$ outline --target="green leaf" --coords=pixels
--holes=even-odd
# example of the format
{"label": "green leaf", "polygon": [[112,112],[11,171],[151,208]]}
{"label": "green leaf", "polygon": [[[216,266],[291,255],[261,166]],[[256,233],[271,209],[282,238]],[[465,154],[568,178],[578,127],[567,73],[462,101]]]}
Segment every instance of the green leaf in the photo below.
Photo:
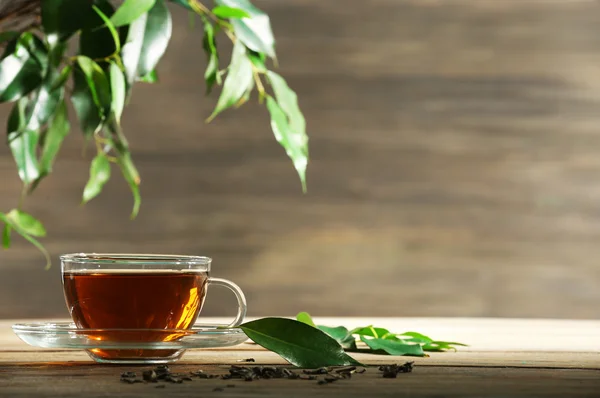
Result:
{"label": "green leaf", "polygon": [[20,232],[18,229],[17,231],[21,236],[32,244],[44,255],[46,262],[45,266],[45,270],[47,270],[51,268],[51,260],[50,256],[48,252],[40,242],[31,236]]}
{"label": "green leaf", "polygon": [[45,0],[40,2],[41,6],[42,27],[52,47],[61,41],[65,41],[74,33],[84,27],[88,17],[91,12],[91,2],[78,0]]}
{"label": "green leaf", "polygon": [[290,157],[299,176],[302,186],[303,191],[306,192],[306,169],[308,161],[308,140],[305,134],[302,134],[292,129],[289,119],[279,104],[269,95],[267,98],[267,105],[271,118],[271,126],[276,139],[284,148],[288,157]]}
{"label": "green leaf", "polygon": [[296,320],[300,322],[304,323],[308,325],[316,328],[317,327],[314,323],[309,313],[305,312],[301,312],[296,315]]}
{"label": "green leaf", "polygon": [[73,69],[72,65],[69,64],[64,67],[61,71],[59,75],[53,82],[51,86],[51,91],[57,90],[59,88],[63,87],[66,82],[68,79]]}
{"label": "green leaf", "polygon": [[414,332],[406,332],[399,335],[397,336],[402,339],[409,338],[411,342],[426,343],[430,343],[433,341],[431,338],[420,333]]}
{"label": "green leaf", "polygon": [[206,84],[206,94],[210,94],[215,83],[222,84],[219,72],[219,59],[216,47],[215,34],[215,29],[209,20],[204,19],[204,32],[203,47],[208,60],[204,76]]}
{"label": "green leaf", "polygon": [[152,8],[156,2],[156,0],[125,0],[121,6],[117,9],[115,13],[111,18],[112,23],[117,27],[125,25],[128,25]]}
{"label": "green leaf", "polygon": [[37,131],[25,130],[25,125],[26,121],[25,110],[28,101],[26,97],[19,100],[14,106],[9,116],[7,125],[8,139],[9,145],[17,166],[19,176],[23,182],[27,185],[36,180],[39,176],[39,166],[36,154],[36,149],[39,137]]}
{"label": "green leaf", "polygon": [[120,123],[121,116],[125,105],[126,93],[126,84],[125,79],[123,73],[116,63],[111,62],[110,67],[110,71],[111,93],[112,98],[111,109],[115,116],[117,123]]}
{"label": "green leaf", "polygon": [[5,224],[3,229],[2,236],[2,245],[4,249],[9,249],[11,244],[11,227],[9,224]]}
{"label": "green leaf", "polygon": [[47,65],[47,53],[44,45],[38,37],[28,32],[21,35],[14,45],[14,50],[9,52],[0,62],[0,102],[8,102],[15,101],[31,92],[40,85]]}
{"label": "green leaf", "polygon": [[98,154],[91,163],[90,170],[90,177],[84,189],[83,198],[83,203],[87,203],[98,195],[100,194],[105,184],[110,178],[111,171],[109,159],[103,154]]}
{"label": "green leaf", "polygon": [[388,330],[387,329],[370,326],[365,327],[355,328],[349,332],[354,335],[376,337],[374,338],[395,339],[396,335]]}
{"label": "green leaf", "polygon": [[296,93],[288,86],[286,82],[281,76],[274,72],[268,70],[267,76],[272,86],[278,103],[289,119],[289,125],[296,136],[296,140],[304,144],[302,148],[303,152],[308,152],[308,146],[307,148],[308,138],[306,135],[306,124],[305,119],[299,107]]}
{"label": "green leaf", "polygon": [[44,136],[44,140],[40,162],[40,175],[43,176],[49,174],[52,170],[52,166],[65,138],[69,134],[70,126],[67,110],[66,103],[63,99],[58,106],[53,118]]}
{"label": "green leaf", "polygon": [[146,75],[138,78],[137,81],[143,82],[146,83],[154,83],[158,82],[158,75],[155,69]]}
{"label": "green leaf", "polygon": [[100,118],[102,120],[106,119],[110,113],[111,105],[111,95],[109,82],[102,68],[93,60],[86,56],[77,56],[76,58],[79,66],[84,75],[97,111]]}
{"label": "green leaf", "polygon": [[121,47],[119,35],[114,25],[107,15],[97,6],[93,5],[92,7],[98,15],[104,22],[112,37],[115,47],[115,53],[119,53],[121,51]]}
{"label": "green leaf", "polygon": [[108,0],[96,0],[96,4],[87,19],[79,37],[79,55],[84,55],[92,59],[103,59],[118,54],[121,41],[120,36],[115,37],[116,32],[113,24],[107,25],[105,19],[114,14],[114,9]]}
{"label": "green leaf", "polygon": [[234,46],[229,71],[225,80],[222,91],[215,109],[209,119],[211,120],[224,110],[234,105],[252,88],[254,84],[252,66],[251,62],[247,56],[245,47],[238,41]]}
{"label": "green leaf", "polygon": [[33,93],[33,97],[29,102],[26,111],[26,117],[24,129],[39,131],[41,127],[47,123],[54,113],[63,97],[64,91],[61,89],[52,90],[53,79],[50,77]]}
{"label": "green leaf", "polygon": [[231,22],[235,33],[245,46],[252,50],[260,53],[264,53],[270,57],[275,59],[274,39],[268,15],[256,7],[248,0],[216,0],[216,4],[245,11],[249,16],[249,18],[239,19],[232,19]]}
{"label": "green leaf", "polygon": [[[287,154],[292,160],[301,180],[303,191],[306,191],[306,183],[305,176],[308,159],[308,137],[306,134],[306,125],[304,117],[298,106],[297,96],[295,92],[291,90],[283,78],[274,72],[268,71],[267,75],[275,93],[277,104],[273,101],[267,100],[267,107],[271,113],[272,125],[276,138],[282,137],[278,140],[285,149]],[[284,119],[279,111],[282,111],[285,115]]]}
{"label": "green leaf", "polygon": [[369,339],[364,336],[361,336],[361,340],[374,351],[383,351],[391,355],[402,356],[417,356],[421,357],[426,356],[422,348],[419,344],[408,344],[401,341],[378,338]]}
{"label": "green leaf", "polygon": [[348,329],[342,326],[335,327],[331,327],[320,325],[316,326],[321,330],[337,341],[344,349],[349,350],[356,350],[357,348],[355,340],[352,334],[349,333]]}
{"label": "green leaf", "polygon": [[6,218],[11,221],[11,225],[17,230],[36,237],[43,237],[46,235],[46,231],[42,223],[31,215],[18,209],[14,209],[6,214]]}
{"label": "green leaf", "polygon": [[73,73],[74,87],[71,97],[71,101],[79,119],[80,127],[85,136],[89,137],[94,134],[94,132],[98,130],[102,123],[101,113],[96,105],[86,78],[83,72],[80,68],[75,68]]}
{"label": "green leaf", "polygon": [[236,18],[250,18],[250,15],[245,11],[241,9],[225,6],[218,6],[212,9],[212,13],[219,18],[223,19]]}
{"label": "green leaf", "polygon": [[[0,221],[1,221],[8,225],[24,238],[39,249],[45,257],[46,261],[46,270],[51,267],[51,259],[49,254],[40,242],[35,239],[25,230],[20,227],[18,223],[15,223],[15,216],[21,222],[28,223],[28,222],[33,224],[28,226],[39,233],[43,231],[45,235],[45,230],[39,221],[26,213],[16,210],[14,210],[7,214],[0,213]],[[15,211],[21,213],[20,215],[14,215]],[[24,214],[29,217],[22,218]],[[39,225],[35,226],[37,222]],[[12,217],[8,216],[12,214]]]}
{"label": "green leaf", "polygon": [[141,197],[139,189],[140,179],[139,174],[132,160],[129,151],[125,153],[119,154],[118,159],[118,163],[121,169],[124,178],[128,184],[132,193],[134,199],[134,203],[132,212],[130,216],[131,219],[135,219],[138,215],[141,204]]}
{"label": "green leaf", "polygon": [[267,73],[266,63],[265,65],[266,58],[264,54],[251,51],[248,52],[248,57],[249,57],[252,63],[259,73]]}
{"label": "green leaf", "polygon": [[249,338],[261,346],[278,354],[295,366],[306,368],[315,368],[327,366],[361,365],[358,361],[347,355],[336,341],[321,331],[304,323],[289,319],[269,317],[245,323],[239,326]]}
{"label": "green leaf", "polygon": [[147,14],[143,14],[130,25],[127,41],[122,50],[122,57],[128,84],[132,85],[137,78],[145,76],[154,70],[159,61],[166,49],[172,33],[172,22],[170,13],[164,1],[162,0],[157,0],[153,7],[149,10]]}
{"label": "green leaf", "polygon": [[435,341],[429,337],[417,332],[406,332],[397,336],[401,339],[411,343],[418,343],[422,345],[424,351],[432,351],[437,352],[449,350],[456,350],[456,346],[467,346],[461,343],[455,342]]}

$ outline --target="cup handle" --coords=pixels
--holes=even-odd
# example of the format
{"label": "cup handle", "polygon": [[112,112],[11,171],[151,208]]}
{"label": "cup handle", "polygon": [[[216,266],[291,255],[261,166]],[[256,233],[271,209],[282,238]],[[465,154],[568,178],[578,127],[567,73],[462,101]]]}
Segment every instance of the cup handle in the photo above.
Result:
{"label": "cup handle", "polygon": [[240,287],[236,284],[226,279],[210,277],[208,281],[209,285],[216,285],[225,287],[232,291],[236,297],[238,304],[238,311],[235,320],[225,327],[235,327],[240,325],[243,321],[246,315],[247,309],[246,299],[244,294]]}

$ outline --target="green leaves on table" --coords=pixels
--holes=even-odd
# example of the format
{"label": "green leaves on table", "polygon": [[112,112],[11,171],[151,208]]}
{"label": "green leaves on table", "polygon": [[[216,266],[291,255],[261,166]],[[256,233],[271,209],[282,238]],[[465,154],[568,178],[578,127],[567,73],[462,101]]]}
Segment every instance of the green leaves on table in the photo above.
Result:
{"label": "green leaves on table", "polygon": [[410,344],[398,339],[370,338],[361,335],[360,339],[372,350],[376,352],[381,351],[391,355],[402,356],[416,356],[421,357],[426,356],[421,345],[417,344]]}
{"label": "green leaves on table", "polygon": [[326,366],[360,365],[360,363],[345,353],[341,346],[333,339],[321,331],[304,323],[289,319],[281,318],[263,318],[258,320],[245,323],[239,326],[251,340],[269,350],[273,351],[294,365],[303,368],[316,368]]}
{"label": "green leaves on table", "polygon": [[407,332],[400,334],[394,333],[384,328],[369,326],[356,328],[349,330],[343,326],[333,327],[318,325],[314,326],[314,322],[308,313],[302,312],[297,315],[297,320],[317,328],[336,340],[344,349],[351,351],[356,351],[365,352],[356,346],[356,340],[357,338],[368,347],[370,353],[409,356],[427,356],[424,351],[435,351],[440,352],[450,350],[456,350],[456,346],[465,346],[465,344],[453,342],[436,341],[425,335],[414,332]]}
{"label": "green leaves on table", "polygon": [[320,325],[316,327],[336,340],[345,350],[356,350],[357,348],[355,340],[351,333],[349,335],[348,329],[342,326],[335,327],[331,327]]}
{"label": "green leaves on table", "polygon": [[440,352],[450,350],[456,351],[456,346],[467,346],[464,344],[456,342],[436,341],[425,335],[415,332],[405,332],[397,337],[407,341],[414,343],[422,344],[423,350],[431,352]]}
{"label": "green leaves on table", "polygon": [[[303,311],[296,316],[296,320],[271,317],[245,323],[239,326],[251,340],[269,350],[275,352],[295,366],[305,368],[316,368],[329,366],[361,365],[344,351],[403,356],[427,356],[424,351],[428,346],[433,351],[443,351],[447,349],[455,349],[454,346],[465,344],[435,341],[424,335],[413,332],[407,332],[401,335],[393,333],[386,329],[370,326],[362,327],[349,330],[345,326],[332,327],[316,325],[309,314]],[[367,346],[368,350],[358,349],[356,343],[356,337]]]}

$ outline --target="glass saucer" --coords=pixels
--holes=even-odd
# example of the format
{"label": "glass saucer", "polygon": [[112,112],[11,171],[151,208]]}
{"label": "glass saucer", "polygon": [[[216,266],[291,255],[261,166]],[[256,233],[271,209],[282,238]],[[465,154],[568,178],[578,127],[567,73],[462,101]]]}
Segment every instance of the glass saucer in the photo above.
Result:
{"label": "glass saucer", "polygon": [[78,329],[73,323],[63,322],[61,323],[26,323],[14,324],[12,328],[19,338],[28,344],[36,347],[68,349],[84,349],[96,362],[128,364],[154,364],[175,362],[182,356],[186,349],[201,348],[216,348],[234,346],[245,342],[248,338],[240,328],[225,328],[220,325],[206,325],[196,324],[189,330],[167,329]]}

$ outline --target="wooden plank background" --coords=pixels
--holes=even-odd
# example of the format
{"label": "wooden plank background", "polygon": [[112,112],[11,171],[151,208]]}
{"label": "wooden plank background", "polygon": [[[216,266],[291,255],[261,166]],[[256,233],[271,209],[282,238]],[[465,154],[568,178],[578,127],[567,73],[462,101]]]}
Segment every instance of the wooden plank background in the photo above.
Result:
{"label": "wooden plank background", "polygon": [[[186,13],[174,8],[174,37],[159,69],[161,84],[137,87],[124,121],[143,180],[143,208],[137,221],[128,221],[132,199],[116,171],[104,194],[85,207],[78,207],[90,160],[81,156],[82,139],[74,132],[61,154],[54,173],[26,203],[26,208],[45,222],[50,234],[44,242],[56,260],[59,253],[81,251],[154,252],[208,255],[214,257],[214,275],[235,279],[247,292],[251,315],[292,314],[303,309],[319,315],[422,316],[469,316],[593,318],[600,316],[600,81],[600,3],[592,0],[335,0],[255,0],[272,16],[282,73],[297,91],[308,121],[311,144],[308,195],[303,195],[291,164],[272,137],[265,110],[255,103],[222,115],[210,125],[203,124],[216,100],[203,95],[202,77],[205,60],[200,48],[201,31],[188,29]],[[13,249],[0,252],[0,318],[66,316],[57,265],[46,273],[39,253],[17,238]],[[13,163],[5,147],[0,145],[0,209],[8,210],[17,203],[20,186]],[[205,313],[213,316],[232,313],[233,298],[215,290],[210,293]],[[10,107],[2,106],[0,120],[5,120]]]}

